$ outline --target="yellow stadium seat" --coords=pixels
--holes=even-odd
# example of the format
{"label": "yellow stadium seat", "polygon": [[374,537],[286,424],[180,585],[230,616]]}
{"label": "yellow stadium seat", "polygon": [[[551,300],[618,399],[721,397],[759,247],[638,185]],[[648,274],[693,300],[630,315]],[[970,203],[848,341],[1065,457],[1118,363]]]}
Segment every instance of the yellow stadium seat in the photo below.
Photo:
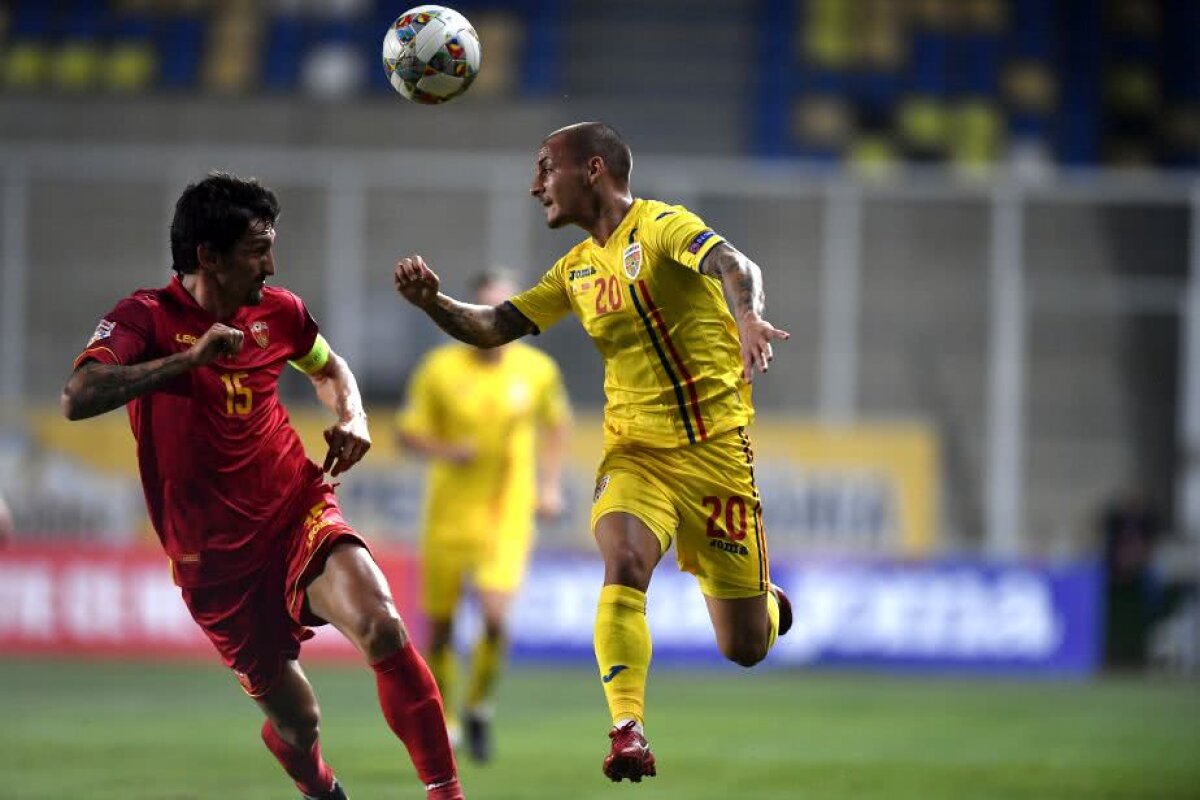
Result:
{"label": "yellow stadium seat", "polygon": [[69,41],[63,45],[53,54],[50,65],[50,80],[52,85],[61,90],[74,92],[88,90],[95,86],[99,80],[103,61],[101,51],[95,43],[88,41]]}
{"label": "yellow stadium seat", "polygon": [[902,102],[899,112],[899,132],[905,143],[909,146],[926,153],[944,152],[947,144],[949,128],[949,115],[944,105],[933,98],[914,96]]}
{"label": "yellow stadium seat", "polygon": [[1138,64],[1115,65],[1106,77],[1105,86],[1107,99],[1112,108],[1119,113],[1133,115],[1150,113],[1158,107],[1161,97],[1158,79],[1151,65]]}
{"label": "yellow stadium seat", "polygon": [[157,60],[155,51],[148,43],[142,42],[117,43],[109,53],[103,75],[103,87],[117,93],[134,93],[146,91],[153,83],[157,67]]}
{"label": "yellow stadium seat", "polygon": [[2,70],[2,82],[7,88],[17,90],[34,90],[42,87],[46,82],[51,61],[50,51],[40,42],[25,41],[14,43],[4,51],[0,59],[0,70]]}
{"label": "yellow stadium seat", "polygon": [[842,0],[811,0],[807,8],[807,19],[804,28],[804,52],[816,64],[835,69],[847,66],[854,56],[856,33],[855,4],[847,3]]}
{"label": "yellow stadium seat", "polygon": [[951,159],[960,170],[970,175],[983,175],[989,172],[998,159],[1003,138],[1003,121],[1000,113],[994,104],[981,99],[963,103],[953,114],[950,141]]}
{"label": "yellow stadium seat", "polygon": [[206,51],[202,79],[203,85],[207,90],[221,94],[243,94],[253,89],[258,72],[259,51],[258,47],[261,33],[261,17],[253,4],[246,5],[232,0],[227,0],[213,24]]}
{"label": "yellow stadium seat", "polygon": [[853,111],[842,97],[814,95],[799,100],[794,104],[791,117],[793,137],[809,146],[830,150],[840,150],[849,140],[854,128]]}
{"label": "yellow stadium seat", "polygon": [[1009,105],[1016,110],[1032,113],[1047,114],[1053,111],[1058,101],[1058,81],[1053,69],[1044,62],[1028,60],[1017,60],[1006,66],[1002,81],[1005,98]]}
{"label": "yellow stadium seat", "polygon": [[525,32],[518,17],[510,13],[491,12],[479,14],[473,21],[481,41],[486,42],[486,68],[481,70],[471,89],[474,94],[503,95],[512,93],[517,83],[517,72],[518,54],[522,51]]}
{"label": "yellow stadium seat", "polygon": [[860,136],[852,145],[849,155],[849,165],[856,174],[866,178],[885,178],[895,173],[899,160],[894,144],[885,136],[876,134]]}
{"label": "yellow stadium seat", "polygon": [[968,28],[976,32],[992,34],[1000,34],[1009,27],[1009,10],[1008,3],[1003,0],[967,0],[964,4],[964,16]]}

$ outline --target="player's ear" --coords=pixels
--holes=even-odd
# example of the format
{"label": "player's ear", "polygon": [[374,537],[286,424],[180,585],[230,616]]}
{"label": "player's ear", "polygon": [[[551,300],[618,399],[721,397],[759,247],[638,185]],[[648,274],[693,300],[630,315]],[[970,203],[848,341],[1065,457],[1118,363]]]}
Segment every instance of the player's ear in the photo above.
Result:
{"label": "player's ear", "polygon": [[597,155],[589,158],[586,164],[586,172],[589,184],[594,185],[600,178],[603,173],[606,172],[606,166],[602,157]]}
{"label": "player's ear", "polygon": [[196,256],[198,269],[212,270],[220,268],[220,258],[218,253],[206,243],[202,243],[197,246]]}

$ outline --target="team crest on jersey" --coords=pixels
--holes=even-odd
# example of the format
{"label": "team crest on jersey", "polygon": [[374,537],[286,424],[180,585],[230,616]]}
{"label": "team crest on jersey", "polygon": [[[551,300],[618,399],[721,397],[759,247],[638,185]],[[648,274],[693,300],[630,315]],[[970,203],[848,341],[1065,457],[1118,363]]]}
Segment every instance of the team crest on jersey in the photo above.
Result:
{"label": "team crest on jersey", "polygon": [[251,326],[250,331],[255,341],[260,347],[265,349],[268,345],[269,341],[269,329],[266,321],[256,321]]}
{"label": "team crest on jersey", "polygon": [[606,474],[599,479],[595,488],[593,501],[594,503],[598,501],[608,486],[610,481],[610,475]]}
{"label": "team crest on jersey", "polygon": [[101,319],[87,344],[87,348],[99,341],[110,337],[115,327],[115,323],[106,319]]}
{"label": "team crest on jersey", "polygon": [[623,256],[623,262],[624,272],[630,280],[636,279],[642,267],[642,250],[639,242],[633,242],[625,248]]}

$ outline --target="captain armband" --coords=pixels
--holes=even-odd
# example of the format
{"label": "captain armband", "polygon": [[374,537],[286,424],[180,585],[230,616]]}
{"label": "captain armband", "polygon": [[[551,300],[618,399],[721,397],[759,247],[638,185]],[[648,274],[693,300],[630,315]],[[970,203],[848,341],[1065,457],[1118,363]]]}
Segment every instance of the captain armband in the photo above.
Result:
{"label": "captain armband", "polygon": [[316,338],[310,351],[302,358],[288,362],[291,366],[309,375],[318,374],[328,362],[331,353],[328,343],[321,334],[317,334]]}

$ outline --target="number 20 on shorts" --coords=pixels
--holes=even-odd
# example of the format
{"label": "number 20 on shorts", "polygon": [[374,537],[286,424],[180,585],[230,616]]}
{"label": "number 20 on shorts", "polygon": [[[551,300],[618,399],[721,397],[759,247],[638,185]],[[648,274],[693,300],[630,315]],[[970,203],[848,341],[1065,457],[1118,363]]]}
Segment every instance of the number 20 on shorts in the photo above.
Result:
{"label": "number 20 on shorts", "polygon": [[[745,500],[740,496],[732,496],[723,502],[721,498],[714,496],[705,496],[701,502],[709,511],[706,534],[709,538],[726,539],[736,542],[742,541],[747,536],[747,508]],[[718,526],[723,520],[724,528]]]}

